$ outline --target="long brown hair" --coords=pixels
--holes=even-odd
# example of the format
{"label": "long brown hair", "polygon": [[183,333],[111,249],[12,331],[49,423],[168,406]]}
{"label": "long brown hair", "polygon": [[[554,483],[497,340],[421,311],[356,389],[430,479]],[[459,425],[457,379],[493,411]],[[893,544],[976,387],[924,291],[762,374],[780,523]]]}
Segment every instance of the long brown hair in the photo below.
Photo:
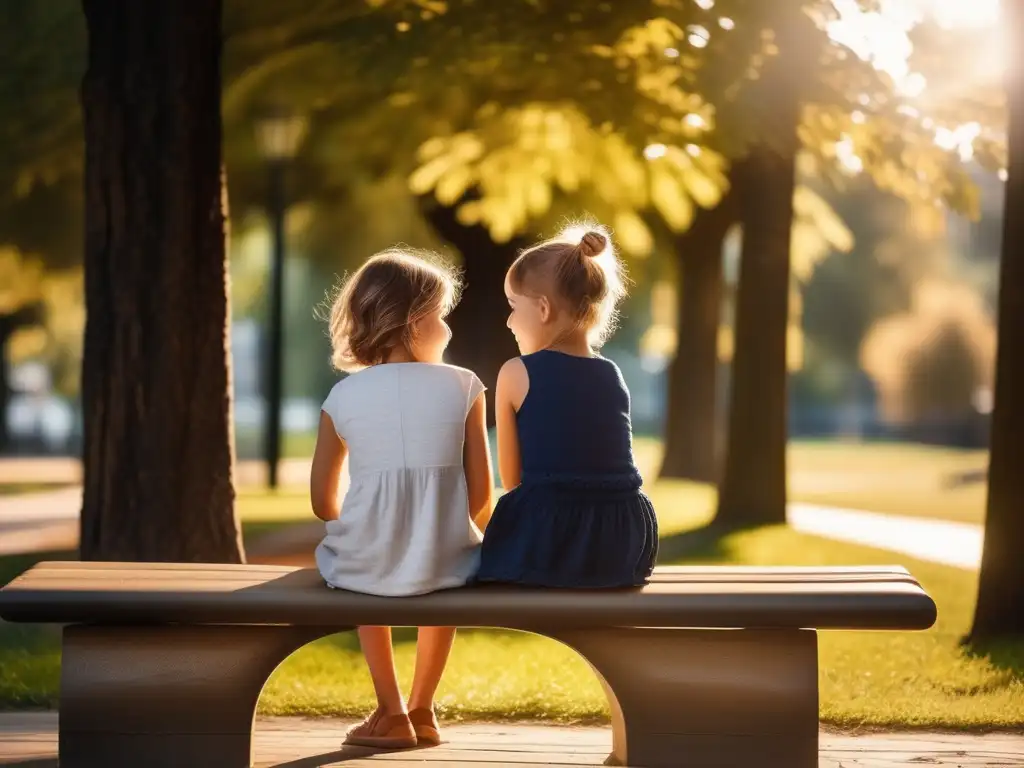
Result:
{"label": "long brown hair", "polygon": [[413,341],[413,324],[437,309],[444,315],[450,312],[458,302],[461,289],[459,274],[436,254],[395,248],[374,255],[339,286],[331,303],[328,320],[332,351],[332,363],[337,370],[350,370],[384,363],[394,348],[410,349]]}

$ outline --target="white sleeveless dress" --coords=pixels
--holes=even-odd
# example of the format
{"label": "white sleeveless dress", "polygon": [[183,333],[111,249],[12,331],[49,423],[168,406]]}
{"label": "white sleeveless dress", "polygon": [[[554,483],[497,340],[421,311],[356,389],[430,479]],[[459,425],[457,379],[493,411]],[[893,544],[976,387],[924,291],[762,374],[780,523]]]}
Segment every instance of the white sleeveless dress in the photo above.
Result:
{"label": "white sleeveless dress", "polygon": [[414,595],[464,585],[477,571],[482,534],[470,518],[463,454],[466,419],[470,408],[485,387],[471,371],[443,364],[395,363],[374,366],[352,374],[335,385],[322,406],[348,450],[350,483],[343,500],[339,519],[326,523],[326,535],[314,554],[320,572],[330,587],[383,596]]}

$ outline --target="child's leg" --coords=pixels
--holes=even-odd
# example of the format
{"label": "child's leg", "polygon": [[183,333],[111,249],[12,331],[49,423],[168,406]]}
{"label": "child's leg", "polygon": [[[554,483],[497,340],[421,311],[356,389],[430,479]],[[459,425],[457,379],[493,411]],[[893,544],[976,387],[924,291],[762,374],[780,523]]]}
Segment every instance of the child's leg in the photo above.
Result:
{"label": "child's leg", "polygon": [[422,709],[432,709],[436,691],[447,662],[456,631],[455,627],[420,627],[418,631],[417,650],[413,685],[409,701],[409,710]]}
{"label": "child's leg", "polygon": [[368,665],[379,707],[386,714],[392,715],[405,713],[406,709],[399,687],[394,662],[391,634],[391,628],[386,626],[364,626],[357,629],[362,650]]}

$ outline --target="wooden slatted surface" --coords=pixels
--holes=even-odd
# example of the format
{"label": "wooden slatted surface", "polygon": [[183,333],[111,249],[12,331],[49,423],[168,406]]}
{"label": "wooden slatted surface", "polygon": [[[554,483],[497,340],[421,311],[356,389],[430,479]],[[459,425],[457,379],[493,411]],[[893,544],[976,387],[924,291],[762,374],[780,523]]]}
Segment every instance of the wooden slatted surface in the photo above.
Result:
{"label": "wooden slatted surface", "polygon": [[315,570],[276,566],[175,564],[93,563],[66,561],[39,564],[0,590],[0,617],[10,621],[47,622],[170,622],[192,624],[280,624],[346,626],[362,624],[496,626],[515,629],[626,626],[734,628],[926,629],[935,621],[935,604],[906,570],[898,567],[660,567],[649,585],[635,590],[579,591],[526,589],[492,586],[465,588],[409,598],[383,598],[328,589]]}
{"label": "wooden slatted surface", "polygon": [[[610,744],[610,732],[605,728],[573,728],[519,724],[474,724],[447,727],[444,732],[447,743],[438,748],[370,756],[365,750],[343,749],[339,745],[349,724],[327,719],[270,718],[258,720],[256,728],[256,764],[262,768],[317,768],[331,766],[342,768],[441,768],[489,768],[500,766],[531,768],[541,765],[568,766],[599,766],[605,758]],[[823,732],[820,741],[819,768],[908,768],[925,765],[940,768],[1001,768],[1024,766],[1024,736],[1007,734],[938,734],[926,733],[845,735]],[[0,713],[0,764],[8,768],[56,768],[57,713]]]}

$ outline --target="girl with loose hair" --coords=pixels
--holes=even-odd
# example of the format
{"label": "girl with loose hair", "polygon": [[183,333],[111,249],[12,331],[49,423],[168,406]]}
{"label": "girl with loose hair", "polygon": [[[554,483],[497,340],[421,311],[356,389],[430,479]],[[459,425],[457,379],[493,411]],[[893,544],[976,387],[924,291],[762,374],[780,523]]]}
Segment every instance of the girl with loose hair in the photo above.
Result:
{"label": "girl with loose hair", "polygon": [[[342,285],[328,314],[334,365],[354,372],[336,384],[323,404],[309,487],[314,514],[326,522],[326,535],[315,552],[319,571],[331,587],[384,596],[414,595],[464,585],[476,572],[482,534],[492,503],[492,474],[486,430],[484,386],[473,372],[441,363],[451,335],[444,318],[459,300],[459,277],[435,256],[391,249],[371,258]],[[403,748],[441,743],[432,701],[454,640],[454,627],[419,627],[415,673],[408,705],[397,685],[390,627],[360,627],[357,633],[370,670],[378,703],[375,712],[349,733],[345,743],[378,748]],[[350,482],[340,506],[338,500],[340,472],[348,457]]]}
{"label": "girl with loose hair", "polygon": [[629,393],[617,365],[597,352],[614,327],[618,302],[626,295],[621,265],[603,227],[569,230],[522,253],[508,271],[504,287],[511,311],[507,324],[523,354],[507,362],[499,373],[495,398],[499,471],[506,493],[500,498],[484,538],[478,580],[562,588],[612,588],[642,585],[652,573],[658,546],[657,520],[651,503],[641,489],[642,481],[633,458]]}

